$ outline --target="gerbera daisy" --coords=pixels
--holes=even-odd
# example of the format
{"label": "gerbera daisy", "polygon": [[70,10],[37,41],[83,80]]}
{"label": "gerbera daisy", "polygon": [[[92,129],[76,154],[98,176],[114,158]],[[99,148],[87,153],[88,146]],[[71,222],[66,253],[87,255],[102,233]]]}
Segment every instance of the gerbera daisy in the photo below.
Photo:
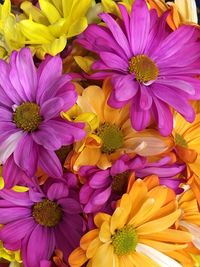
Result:
{"label": "gerbera daisy", "polygon": [[0,191],[0,224],[4,224],[0,231],[0,238],[3,242],[5,247],[11,250],[20,249],[24,267],[31,267],[42,266],[41,263],[50,259],[55,249],[57,248],[63,251],[65,260],[67,260],[68,254],[78,245],[83,229],[83,220],[79,213],[81,213],[81,208],[79,203],[77,200],[76,192],[70,184],[73,184],[72,179],[76,180],[76,178],[65,174],[65,181],[54,180],[49,178],[48,182],[42,188],[37,188],[31,189],[27,192],[21,193],[6,189]]}
{"label": "gerbera daisy", "polygon": [[181,215],[181,210],[177,209],[176,205],[175,196],[169,197],[171,191],[165,187],[157,185],[149,190],[144,181],[137,179],[133,185],[129,194],[123,195],[119,205],[111,216],[105,213],[98,213],[95,217],[95,223],[97,228],[85,234],[80,241],[80,247],[73,251],[69,258],[70,267],[77,267],[81,266],[88,261],[88,266],[95,267],[110,266],[112,267],[117,266],[121,267],[134,266],[139,267],[143,266],[148,267],[169,266],[178,267],[182,266],[177,262],[164,254],[168,251],[171,251],[187,247],[187,243],[191,241],[191,235],[184,231],[177,230],[170,228]]}
{"label": "gerbera daisy", "polygon": [[[81,111],[80,115],[74,121],[85,121],[84,119],[92,117],[92,122],[88,127],[88,133],[85,139],[75,144],[75,153],[73,155],[71,160],[73,169],[77,171],[82,165],[97,165],[100,169],[105,169],[111,166],[113,161],[119,158],[119,156],[125,153],[139,154],[141,156],[147,156],[158,155],[171,149],[173,145],[171,138],[163,137],[155,130],[149,129],[139,133],[132,129],[129,117],[129,105],[121,109],[113,109],[106,103],[111,91],[111,85],[109,80],[105,80],[102,89],[97,86],[90,86],[83,90],[81,94],[78,98],[77,103]],[[65,116],[69,114],[64,114]]]}
{"label": "gerbera daisy", "polygon": [[26,47],[18,53],[13,51],[9,65],[4,61],[0,61],[0,158],[0,162],[4,164],[3,169],[3,177],[7,180],[14,183],[14,178],[23,174],[17,169],[20,169],[26,173],[27,176],[32,177],[35,173],[38,166],[48,173],[51,177],[60,177],[62,174],[62,167],[58,158],[54,152],[63,145],[67,145],[83,138],[85,134],[83,129],[84,125],[63,120],[60,116],[60,111],[69,109],[76,103],[77,95],[69,75],[62,75],[62,62],[59,57],[47,58],[39,67],[36,71],[30,50]]}
{"label": "gerbera daisy", "polygon": [[197,64],[200,58],[200,47],[197,38],[198,34],[195,34],[198,29],[188,25],[182,26],[174,32],[167,27],[166,18],[169,13],[164,13],[162,17],[158,18],[155,12],[149,11],[145,0],[136,0],[133,5],[130,17],[124,5],[119,5],[122,17],[122,20],[115,21],[111,15],[104,13],[100,15],[101,19],[105,22],[106,26],[94,25],[90,25],[80,37],[79,42],[86,48],[98,54],[100,58],[91,67],[98,72],[90,76],[92,79],[103,79],[110,76],[113,88],[112,93],[108,101],[109,105],[115,108],[121,108],[130,102],[130,114],[132,126],[135,130],[142,130],[148,126],[152,115],[157,124],[162,135],[169,135],[173,127],[173,117],[170,107],[176,110],[185,117],[187,121],[192,122],[195,117],[195,113],[188,100],[200,98],[200,81],[193,76],[199,74],[200,70],[199,63]]}
{"label": "gerbera daisy", "polygon": [[83,203],[85,213],[95,213],[99,211],[112,211],[111,207],[114,201],[118,200],[127,190],[129,179],[135,179],[149,175],[156,175],[159,177],[160,183],[169,187],[176,191],[177,194],[183,191],[179,186],[183,179],[173,177],[183,171],[185,167],[184,165],[173,164],[169,164],[170,158],[166,157],[159,161],[158,162],[148,163],[146,158],[139,157],[131,158],[127,155],[123,155],[120,159],[113,163],[112,167],[105,170],[102,170],[94,166],[84,166],[80,168],[79,173],[81,180],[84,184],[80,190],[80,201],[82,205]]}

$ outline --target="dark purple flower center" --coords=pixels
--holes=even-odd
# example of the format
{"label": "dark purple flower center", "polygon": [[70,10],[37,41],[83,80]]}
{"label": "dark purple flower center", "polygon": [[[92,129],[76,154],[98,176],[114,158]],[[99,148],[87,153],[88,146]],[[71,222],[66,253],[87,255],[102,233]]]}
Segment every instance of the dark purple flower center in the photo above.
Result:
{"label": "dark purple flower center", "polygon": [[128,184],[128,180],[130,175],[130,171],[125,171],[125,172],[118,174],[113,177],[112,184],[112,191],[117,194],[121,196],[122,195],[126,192]]}
{"label": "dark purple flower center", "polygon": [[129,62],[129,71],[130,73],[134,73],[135,75],[136,80],[141,83],[146,83],[150,81],[156,80],[158,76],[159,72],[155,62],[151,60],[148,56],[144,55],[138,55],[136,56],[131,58]]}
{"label": "dark purple flower center", "polygon": [[102,142],[101,150],[103,153],[107,153],[109,154],[114,152],[118,149],[122,147],[123,143],[123,135],[121,131],[115,124],[105,123],[99,127],[97,131],[97,135],[101,138]]}
{"label": "dark purple flower center", "polygon": [[42,116],[40,114],[40,107],[35,103],[29,102],[25,102],[16,108],[15,112],[13,114],[13,120],[17,127],[27,132],[32,132],[38,129],[39,126],[42,120]]}
{"label": "dark purple flower center", "polygon": [[56,203],[47,199],[44,199],[43,201],[36,203],[33,207],[32,211],[32,215],[36,222],[41,225],[47,227],[53,227],[55,226],[61,221],[62,217],[62,211],[59,205]]}

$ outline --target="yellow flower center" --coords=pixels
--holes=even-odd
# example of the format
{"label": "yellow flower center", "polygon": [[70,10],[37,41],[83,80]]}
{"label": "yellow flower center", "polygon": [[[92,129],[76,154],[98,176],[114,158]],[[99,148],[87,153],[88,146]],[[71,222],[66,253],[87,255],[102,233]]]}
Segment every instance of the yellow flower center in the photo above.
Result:
{"label": "yellow flower center", "polygon": [[16,110],[13,114],[13,120],[18,128],[20,128],[25,131],[30,132],[37,130],[42,120],[42,118],[40,114],[40,108],[37,104],[29,102],[25,102],[16,108]]}
{"label": "yellow flower center", "polygon": [[131,58],[129,62],[129,71],[130,73],[134,73],[137,81],[141,83],[146,83],[153,80],[156,80],[159,74],[159,71],[157,67],[155,62],[151,60],[148,56],[142,55],[138,55],[136,56]]}
{"label": "yellow flower center", "polygon": [[53,227],[55,226],[61,221],[62,217],[62,211],[60,207],[54,202],[47,199],[37,203],[33,206],[32,215],[36,222],[41,225],[47,227]]}
{"label": "yellow flower center", "polygon": [[106,123],[104,123],[99,127],[97,131],[97,135],[101,138],[102,142],[101,150],[103,153],[107,153],[109,154],[114,152],[121,147],[122,147],[123,143],[123,135],[119,128],[114,124]]}
{"label": "yellow flower center", "polygon": [[187,142],[186,141],[180,134],[176,133],[175,134],[175,142],[176,144],[182,146],[180,147],[188,148]]}
{"label": "yellow flower center", "polygon": [[117,175],[113,177],[112,186],[112,191],[117,194],[119,195],[123,195],[126,192],[128,183],[128,179],[130,175],[130,171],[125,171],[125,172],[118,174]]}
{"label": "yellow flower center", "polygon": [[115,234],[112,237],[112,244],[114,248],[114,253],[118,255],[119,256],[121,256],[133,253],[135,250],[137,243],[138,239],[137,234],[134,228],[130,225],[126,225],[121,229],[117,230]]}

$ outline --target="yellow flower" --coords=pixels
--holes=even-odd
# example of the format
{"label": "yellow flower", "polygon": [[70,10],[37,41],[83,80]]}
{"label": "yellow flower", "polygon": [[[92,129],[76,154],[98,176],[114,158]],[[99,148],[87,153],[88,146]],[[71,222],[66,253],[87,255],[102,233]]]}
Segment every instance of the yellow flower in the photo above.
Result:
{"label": "yellow flower", "polygon": [[14,14],[11,13],[11,4],[10,0],[5,0],[3,4],[0,4],[0,58],[7,59],[10,54],[13,50],[18,50],[22,47],[24,46],[24,41],[25,39],[23,35],[20,30],[18,23],[16,22],[16,18]]}
{"label": "yellow flower", "polygon": [[[113,109],[107,104],[107,100],[111,91],[111,84],[109,80],[104,81],[103,88],[96,86],[90,86],[83,90],[77,101],[81,114],[74,120],[88,123],[87,130],[88,133],[85,139],[75,144],[75,152],[72,158],[72,164],[75,171],[77,171],[81,165],[97,165],[100,169],[105,169],[111,166],[112,162],[125,152],[133,155],[138,154],[142,156],[154,156],[170,150],[173,145],[173,141],[169,138],[165,137],[161,137],[157,131],[149,129],[141,132],[137,132],[132,129],[129,117],[129,105],[121,109]],[[69,119],[68,114],[62,114],[68,119]]]}
{"label": "yellow flower", "polygon": [[171,13],[168,17],[167,21],[170,27],[174,30],[184,23],[192,23],[197,24],[198,22],[197,13],[197,9],[196,5],[195,0],[175,0],[174,3],[170,1],[166,3],[165,2],[164,0],[147,0],[149,3],[151,7],[156,9],[159,15],[161,15],[167,10],[171,9]]}
{"label": "yellow flower", "polygon": [[21,4],[21,8],[24,12],[28,19],[22,19],[19,24],[22,32],[26,38],[26,44],[30,45],[36,53],[39,58],[43,58],[46,53],[54,56],[60,52],[65,48],[68,39],[77,35],[84,31],[88,24],[86,14],[90,7],[92,6],[93,0],[73,0],[69,1],[55,0],[39,0],[40,9],[35,6],[31,2],[26,1]]}
{"label": "yellow flower", "polygon": [[194,192],[199,203],[200,205],[200,180],[199,176],[200,172],[200,140],[199,136],[200,120],[200,113],[197,114],[196,117],[195,121],[191,124],[191,123],[185,121],[183,117],[179,114],[176,113],[174,117],[174,121],[173,140],[174,138],[176,152],[180,160],[181,159],[186,164],[187,168],[187,172],[188,182],[193,191]]}
{"label": "yellow flower", "polygon": [[138,178],[134,183],[128,194],[124,194],[112,216],[104,213],[99,213],[95,216],[94,221],[97,228],[85,234],[80,241],[80,247],[74,250],[69,257],[69,262],[71,267],[79,267],[88,261],[87,267],[100,267],[104,266],[115,267],[142,267],[140,266],[151,267],[167,266],[174,267],[182,267],[179,263],[166,255],[167,252],[186,248],[191,240],[191,235],[187,232],[170,228],[181,215],[181,210],[177,208],[175,196],[173,197],[170,190],[166,187],[157,185],[152,188],[148,188],[147,184]]}

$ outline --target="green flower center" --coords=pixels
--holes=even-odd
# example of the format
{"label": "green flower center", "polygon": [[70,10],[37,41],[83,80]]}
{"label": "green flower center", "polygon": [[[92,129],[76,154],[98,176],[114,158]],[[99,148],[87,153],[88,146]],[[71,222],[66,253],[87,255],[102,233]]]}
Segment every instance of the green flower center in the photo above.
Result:
{"label": "green flower center", "polygon": [[175,142],[176,144],[182,146],[180,147],[188,148],[187,142],[186,141],[180,134],[176,133],[175,134]]}
{"label": "green flower center", "polygon": [[142,55],[138,55],[136,56],[131,58],[129,62],[129,71],[130,73],[134,73],[137,81],[141,83],[146,83],[153,80],[156,80],[159,74],[159,71],[154,61],[151,60],[148,56]]}
{"label": "green flower center", "polygon": [[32,215],[36,222],[41,225],[47,227],[53,227],[55,226],[61,221],[62,217],[62,211],[60,207],[54,202],[47,199],[45,199],[42,201],[37,203],[33,206]]}
{"label": "green flower center", "polygon": [[113,177],[112,186],[112,191],[117,194],[121,196],[122,195],[126,192],[128,184],[128,179],[130,175],[130,171],[128,171],[121,173],[116,175],[116,176]]}
{"label": "green flower center", "polygon": [[16,110],[13,114],[13,120],[18,128],[20,128],[25,131],[30,132],[37,130],[42,120],[42,118],[40,114],[40,108],[37,104],[29,102],[25,102],[16,108]]}
{"label": "green flower center", "polygon": [[114,253],[118,255],[119,256],[121,256],[133,253],[135,250],[138,240],[137,234],[135,230],[132,226],[128,225],[126,225],[121,229],[117,230],[115,234],[112,237],[112,244],[114,248]]}
{"label": "green flower center", "polygon": [[104,123],[99,127],[97,131],[97,135],[101,138],[102,142],[101,150],[103,153],[107,153],[109,154],[114,152],[121,147],[122,147],[123,143],[123,135],[119,128],[114,124],[106,123]]}

